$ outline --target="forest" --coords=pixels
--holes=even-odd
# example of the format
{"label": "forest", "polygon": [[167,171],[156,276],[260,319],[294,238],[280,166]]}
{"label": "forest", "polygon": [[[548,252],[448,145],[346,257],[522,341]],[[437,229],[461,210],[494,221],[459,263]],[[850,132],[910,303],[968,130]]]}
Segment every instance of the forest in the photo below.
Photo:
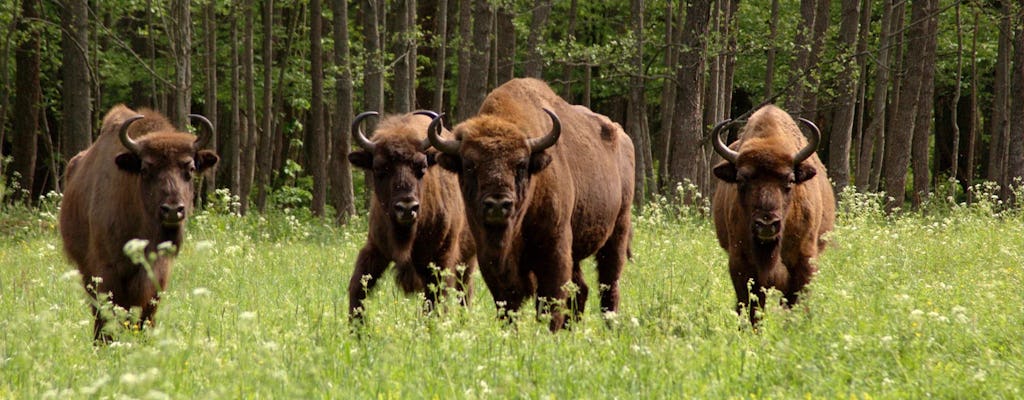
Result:
{"label": "forest", "polygon": [[313,215],[344,223],[362,204],[364,177],[348,166],[349,126],[354,114],[369,110],[398,114],[424,108],[446,113],[449,125],[471,117],[490,90],[515,77],[539,77],[571,103],[585,105],[621,124],[636,144],[637,208],[658,197],[707,197],[715,186],[710,171],[716,157],[708,134],[712,125],[726,118],[742,119],[763,104],[774,103],[821,126],[823,137],[818,150],[837,193],[848,187],[867,193],[886,193],[886,211],[916,209],[931,196],[970,202],[977,191],[996,192],[1007,205],[1024,174],[1024,10],[1018,2],[994,0],[684,0],[378,0],[322,2],[318,0],[161,1],[143,0],[68,1],[17,0],[0,4],[0,69],[0,198],[6,204],[35,203],[49,192],[61,193],[61,177],[68,160],[93,142],[104,113],[116,104],[157,109],[183,127],[188,113],[204,114],[218,128],[210,146],[222,156],[216,172],[201,183],[203,196],[236,195],[240,213],[277,208],[308,208]]}

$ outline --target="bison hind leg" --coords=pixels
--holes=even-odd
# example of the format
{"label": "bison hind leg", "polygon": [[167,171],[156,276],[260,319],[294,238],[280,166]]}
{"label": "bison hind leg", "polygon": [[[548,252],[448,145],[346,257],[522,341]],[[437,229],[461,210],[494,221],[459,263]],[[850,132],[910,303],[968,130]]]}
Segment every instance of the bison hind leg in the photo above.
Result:
{"label": "bison hind leg", "polygon": [[589,293],[589,288],[586,284],[579,261],[573,262],[573,270],[572,274],[571,285],[566,285],[567,301],[567,307],[571,317],[569,321],[570,323],[579,321],[584,313],[586,303]]}

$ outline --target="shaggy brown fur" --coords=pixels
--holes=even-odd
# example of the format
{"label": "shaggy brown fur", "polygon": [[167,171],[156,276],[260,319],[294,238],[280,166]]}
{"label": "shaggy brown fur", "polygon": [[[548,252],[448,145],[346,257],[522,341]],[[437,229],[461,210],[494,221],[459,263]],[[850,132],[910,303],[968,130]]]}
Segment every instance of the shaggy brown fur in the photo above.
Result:
{"label": "shaggy brown fur", "polygon": [[[186,217],[191,211],[194,193],[192,177],[216,164],[219,158],[212,151],[195,149],[196,136],[175,130],[165,117],[152,110],[141,110],[137,113],[121,104],[111,109],[104,118],[100,135],[92,146],[76,155],[69,163],[65,179],[65,189],[59,220],[64,249],[68,257],[78,266],[86,289],[94,299],[101,294],[108,296],[114,305],[127,309],[141,307],[141,326],[152,322],[160,292],[166,287],[173,257],[181,246]],[[160,243],[169,242],[174,245],[174,254],[158,256],[152,264],[152,278],[142,266],[134,264],[124,253],[123,246],[131,239],[149,240],[145,254],[155,254]],[[128,133],[140,146],[140,154],[133,154],[122,145],[118,133],[124,121],[138,113],[146,117],[130,125]],[[111,337],[103,331],[105,321],[94,302],[94,339],[107,342]],[[167,207],[182,207],[179,219],[167,217]]]}
{"label": "shaggy brown fur", "polygon": [[[729,147],[739,152],[735,165],[725,160],[714,167],[714,173],[720,180],[713,198],[713,215],[720,246],[728,252],[730,273],[738,301],[737,312],[747,307],[752,324],[757,322],[756,309],[765,303],[765,289],[774,288],[782,292],[787,307],[796,304],[799,292],[810,282],[817,269],[812,262],[825,248],[824,234],[833,229],[835,216],[835,201],[825,168],[815,153],[794,169],[794,154],[807,145],[807,141],[794,121],[785,111],[770,105],[760,109],[751,116],[736,142]],[[776,221],[776,228],[766,228],[755,221]],[[750,304],[750,293],[757,295],[757,303]]]}
{"label": "shaggy brown fur", "polygon": [[[375,146],[373,153],[364,149],[351,152],[348,158],[352,164],[370,172],[373,177],[373,192],[371,197],[370,226],[366,242],[359,254],[349,284],[349,311],[351,317],[360,317],[363,311],[363,301],[390,263],[394,262],[399,286],[407,293],[426,290],[426,307],[432,308],[445,288],[454,288],[463,292],[463,304],[468,304],[473,292],[471,277],[476,267],[475,248],[467,227],[464,206],[459,200],[457,177],[449,171],[433,167],[436,150],[430,149],[424,152],[419,149],[431,119],[422,115],[406,114],[382,119],[373,135]],[[399,209],[399,202],[406,204],[418,204],[418,211],[409,216]],[[457,267],[458,263],[467,266],[461,272]],[[431,262],[437,268],[436,272],[430,268]]]}
{"label": "shaggy brown fur", "polygon": [[[581,106],[572,106],[556,95],[544,82],[534,79],[514,79],[492,91],[482,105],[478,115],[456,126],[453,131],[462,144],[456,154],[439,154],[438,161],[443,167],[459,173],[461,190],[478,250],[481,271],[502,317],[520,308],[525,298],[536,294],[538,311],[551,313],[550,327],[554,332],[565,325],[564,306],[576,317],[582,315],[589,290],[583,278],[580,261],[595,254],[597,264],[601,309],[605,312],[617,312],[619,301],[619,279],[626,257],[631,237],[630,211],[634,188],[634,154],[632,142],[619,125]],[[552,147],[532,153],[527,140],[547,135],[554,124],[544,108],[552,111],[561,121],[561,136]],[[499,221],[488,202],[505,201],[508,214]],[[571,281],[575,287],[575,295],[571,297],[567,290]]]}

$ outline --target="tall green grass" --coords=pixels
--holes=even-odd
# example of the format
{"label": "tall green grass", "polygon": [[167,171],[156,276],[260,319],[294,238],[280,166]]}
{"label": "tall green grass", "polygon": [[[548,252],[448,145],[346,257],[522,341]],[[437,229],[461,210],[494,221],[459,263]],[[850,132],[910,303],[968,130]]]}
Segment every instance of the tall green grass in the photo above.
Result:
{"label": "tall green grass", "polygon": [[[143,332],[121,332],[112,346],[94,346],[91,341],[91,318],[79,276],[62,255],[53,202],[35,210],[6,209],[0,219],[0,398],[680,398],[851,398],[1021,398],[1024,391],[1024,217],[985,201],[968,207],[935,199],[924,213],[887,218],[881,211],[880,198],[846,193],[830,247],[819,260],[820,271],[800,305],[791,310],[768,306],[762,326],[755,331],[731,310],[734,298],[721,251],[703,207],[683,207],[660,200],[635,216],[634,257],[622,276],[622,312],[602,319],[592,296],[584,320],[572,330],[552,335],[527,306],[512,328],[497,320],[487,288],[477,275],[477,296],[467,310],[451,303],[437,315],[422,315],[419,296],[403,296],[391,279],[384,279],[366,303],[366,326],[354,333],[348,322],[346,290],[354,259],[365,237],[366,221],[360,218],[344,229],[317,222],[302,213],[277,211],[263,216],[238,217],[222,210],[195,215],[153,328]],[[592,262],[584,268],[593,290],[597,286]]]}

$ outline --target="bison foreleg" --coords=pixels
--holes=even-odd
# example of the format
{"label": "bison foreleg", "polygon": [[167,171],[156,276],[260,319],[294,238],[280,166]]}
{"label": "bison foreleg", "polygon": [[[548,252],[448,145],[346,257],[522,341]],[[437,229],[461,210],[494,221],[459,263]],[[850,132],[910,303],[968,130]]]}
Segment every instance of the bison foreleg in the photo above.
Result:
{"label": "bison foreleg", "polygon": [[537,311],[538,317],[546,314],[550,316],[550,328],[553,333],[559,330],[565,326],[565,315],[564,310],[567,306],[566,301],[568,297],[565,284],[572,280],[571,261],[567,260],[563,262],[556,262],[540,268],[535,272],[537,284]]}
{"label": "bison foreleg", "polygon": [[[737,314],[742,315],[745,309],[749,314],[749,319],[752,325],[756,325],[758,318],[757,313],[760,307],[765,302],[765,295],[764,288],[758,284],[756,276],[748,272],[752,267],[746,265],[736,260],[730,258],[730,273],[737,299],[736,306],[736,310]],[[750,293],[755,293],[756,299],[751,303]]]}
{"label": "bison foreleg", "polygon": [[571,314],[573,322],[579,321],[585,310],[585,306],[589,293],[589,288],[586,283],[579,262],[574,262],[572,274],[572,286],[566,289],[568,297],[568,310]]}
{"label": "bison foreleg", "polygon": [[361,319],[364,311],[363,306],[363,302],[378,280],[390,262],[384,255],[371,245],[367,245],[359,253],[352,276],[351,276],[348,290],[349,296],[349,313],[350,319]]}

